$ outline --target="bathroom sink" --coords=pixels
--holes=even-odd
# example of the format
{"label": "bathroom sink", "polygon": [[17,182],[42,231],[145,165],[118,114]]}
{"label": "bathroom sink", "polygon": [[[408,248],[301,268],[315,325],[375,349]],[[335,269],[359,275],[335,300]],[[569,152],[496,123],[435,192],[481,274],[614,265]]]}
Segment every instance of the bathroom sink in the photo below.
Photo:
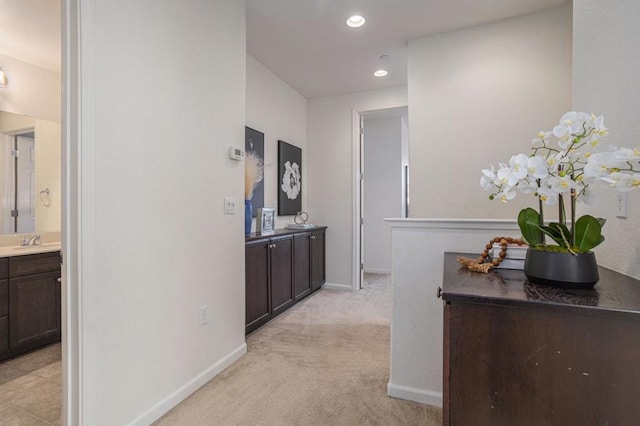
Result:
{"label": "bathroom sink", "polygon": [[24,246],[18,246],[12,248],[15,250],[38,249],[42,249],[56,246],[60,247],[60,243],[41,243],[43,244]]}

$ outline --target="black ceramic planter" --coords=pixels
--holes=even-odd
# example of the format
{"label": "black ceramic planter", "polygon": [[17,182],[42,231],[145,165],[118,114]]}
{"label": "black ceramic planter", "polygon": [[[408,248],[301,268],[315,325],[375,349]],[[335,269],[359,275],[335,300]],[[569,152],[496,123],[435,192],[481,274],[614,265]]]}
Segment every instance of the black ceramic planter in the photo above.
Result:
{"label": "black ceramic planter", "polygon": [[585,289],[593,288],[599,279],[598,269],[595,256],[593,252],[575,254],[542,251],[529,248],[527,252],[524,267],[524,272],[530,282],[562,288]]}

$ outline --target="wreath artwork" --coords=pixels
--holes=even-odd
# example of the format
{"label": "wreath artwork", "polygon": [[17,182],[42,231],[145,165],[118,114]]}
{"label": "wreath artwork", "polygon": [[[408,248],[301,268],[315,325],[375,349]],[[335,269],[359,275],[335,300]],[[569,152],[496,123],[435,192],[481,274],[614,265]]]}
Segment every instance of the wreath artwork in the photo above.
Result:
{"label": "wreath artwork", "polygon": [[278,216],[295,215],[302,210],[302,150],[295,146],[280,140],[278,144]]}
{"label": "wreath artwork", "polygon": [[[521,238],[501,237],[495,237],[487,243],[481,255],[477,258],[473,259],[462,257],[457,257],[458,263],[472,271],[486,273],[488,273],[490,269],[499,266],[502,261],[506,256],[508,244],[527,245]],[[491,260],[489,255],[494,243],[500,243],[501,249],[498,258]]]}
{"label": "wreath artwork", "polygon": [[294,162],[292,164],[287,160],[284,165],[285,169],[282,179],[281,187],[282,191],[286,193],[287,197],[291,200],[295,200],[299,194],[301,190],[301,181],[300,168],[298,164]]}

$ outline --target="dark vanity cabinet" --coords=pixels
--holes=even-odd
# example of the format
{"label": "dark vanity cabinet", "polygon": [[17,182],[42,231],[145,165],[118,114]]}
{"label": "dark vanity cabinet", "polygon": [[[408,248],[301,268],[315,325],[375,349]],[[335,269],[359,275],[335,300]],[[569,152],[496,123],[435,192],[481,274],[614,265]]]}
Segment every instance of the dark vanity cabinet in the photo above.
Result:
{"label": "dark vanity cabinet", "polygon": [[444,276],[442,295],[444,302],[444,425],[505,425],[637,425],[640,418],[640,361],[640,281],[604,268],[599,269],[600,280],[593,290],[566,290],[529,283],[521,270],[496,270],[486,274],[471,272],[458,266],[454,253],[445,253]]}
{"label": "dark vanity cabinet", "polygon": [[59,252],[50,252],[4,258],[0,259],[0,272],[5,279],[0,279],[0,360],[12,357],[37,348],[60,340],[61,334],[61,319],[60,256]]}
{"label": "dark vanity cabinet", "polygon": [[8,258],[0,258],[0,360],[7,357],[9,352],[9,321],[8,317],[9,311],[9,295],[8,272]]}
{"label": "dark vanity cabinet", "polygon": [[292,230],[278,230],[270,235],[252,235],[247,237],[245,246],[246,312],[246,326],[245,330],[247,334],[261,326],[275,316],[288,309],[295,303],[321,287],[325,280],[325,227],[302,231]]}

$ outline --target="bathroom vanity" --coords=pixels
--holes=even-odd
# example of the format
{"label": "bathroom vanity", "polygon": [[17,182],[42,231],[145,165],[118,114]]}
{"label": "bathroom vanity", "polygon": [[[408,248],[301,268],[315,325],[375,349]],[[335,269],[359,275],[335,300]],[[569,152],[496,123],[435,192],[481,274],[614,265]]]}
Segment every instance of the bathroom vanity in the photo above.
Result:
{"label": "bathroom vanity", "polygon": [[20,247],[0,247],[0,361],[7,359],[55,342],[59,341],[61,336],[61,290],[60,249],[59,245]]}
{"label": "bathroom vanity", "polygon": [[325,281],[325,227],[319,227],[303,230],[280,229],[268,235],[252,234],[245,239],[246,298],[246,334],[250,333],[313,292],[319,289]]}

